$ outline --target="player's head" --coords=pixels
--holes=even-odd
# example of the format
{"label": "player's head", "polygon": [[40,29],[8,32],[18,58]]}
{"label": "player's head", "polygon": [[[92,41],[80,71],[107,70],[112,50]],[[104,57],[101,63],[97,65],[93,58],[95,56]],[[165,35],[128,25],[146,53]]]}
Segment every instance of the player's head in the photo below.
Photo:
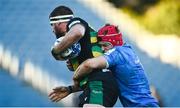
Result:
{"label": "player's head", "polygon": [[60,6],[56,7],[50,14],[49,17],[51,26],[53,27],[53,32],[55,33],[56,37],[57,38],[58,38],[65,35],[66,31],[66,26],[68,22],[69,21],[74,17],[73,13],[71,9],[65,6]]}
{"label": "player's head", "polygon": [[107,24],[106,25],[98,30],[98,38],[99,42],[101,45],[103,49],[104,50],[106,51],[115,46],[119,46],[123,45],[122,33],[120,33],[118,27],[113,25]]}

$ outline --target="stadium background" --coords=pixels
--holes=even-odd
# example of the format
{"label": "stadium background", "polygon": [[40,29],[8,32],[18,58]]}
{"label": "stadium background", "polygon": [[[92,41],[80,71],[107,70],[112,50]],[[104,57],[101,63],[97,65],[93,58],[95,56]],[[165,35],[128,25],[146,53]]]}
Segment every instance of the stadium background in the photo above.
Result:
{"label": "stadium background", "polygon": [[[55,40],[54,35],[51,30],[48,17],[50,12],[58,5],[66,5],[70,7],[74,11],[75,15],[83,18],[89,22],[96,30],[107,22],[105,19],[101,18],[89,8],[85,7],[80,1],[72,0],[17,0],[19,1],[11,0],[1,0],[0,3],[0,106],[2,107],[7,106],[11,107],[12,106],[73,106],[73,100],[77,95],[73,95],[69,97],[63,101],[56,104],[49,101],[47,95],[54,86],[61,85],[66,85],[71,84],[72,73],[67,70],[65,63],[56,61],[53,59],[50,53],[51,46]],[[150,84],[154,86],[158,93],[164,106],[180,106],[180,96],[178,96],[180,89],[180,84],[179,86],[180,78],[180,73],[179,68],[167,63],[163,63],[160,59],[153,58],[143,51],[137,46],[135,42],[129,41],[129,38],[126,37],[126,33],[124,33],[125,40],[132,44],[136,52],[139,56],[146,71]],[[121,106],[118,100],[116,106]]]}

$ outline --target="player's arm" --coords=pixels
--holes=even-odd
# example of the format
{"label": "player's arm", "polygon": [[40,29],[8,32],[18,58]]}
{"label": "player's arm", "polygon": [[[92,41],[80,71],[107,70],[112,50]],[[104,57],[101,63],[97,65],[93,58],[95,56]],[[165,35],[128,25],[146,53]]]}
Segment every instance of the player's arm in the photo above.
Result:
{"label": "player's arm", "polygon": [[55,46],[54,47],[52,50],[52,53],[57,54],[58,54],[65,50],[73,44],[80,40],[84,35],[85,31],[85,27],[81,24],[75,24],[75,25],[70,28],[70,29],[65,35],[61,42],[59,43]]}
{"label": "player's arm", "polygon": [[66,97],[70,94],[81,90],[79,87],[73,85],[71,86],[67,86],[69,87],[63,86],[57,87],[53,89],[53,90],[49,95],[50,100],[54,101],[52,102],[57,102]]}
{"label": "player's arm", "polygon": [[83,62],[76,70],[74,74],[73,79],[76,80],[80,79],[86,75],[92,72],[93,69],[102,69],[106,68],[108,64],[105,57],[104,56],[100,56],[98,57],[89,59]]}

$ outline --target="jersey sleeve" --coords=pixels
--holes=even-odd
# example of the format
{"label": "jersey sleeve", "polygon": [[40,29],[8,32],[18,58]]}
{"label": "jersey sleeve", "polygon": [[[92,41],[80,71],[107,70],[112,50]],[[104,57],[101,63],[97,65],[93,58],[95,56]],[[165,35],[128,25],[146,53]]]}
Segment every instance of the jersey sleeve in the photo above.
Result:
{"label": "jersey sleeve", "polygon": [[108,68],[114,66],[118,64],[118,65],[122,65],[123,63],[123,58],[121,54],[114,48],[108,51],[108,52],[104,54],[104,56],[106,60],[106,68]]}
{"label": "jersey sleeve", "polygon": [[88,23],[82,19],[77,17],[72,19],[71,19],[68,24],[67,27],[68,32],[69,31],[71,27],[72,27],[77,24],[80,24],[85,27],[86,30],[88,27]]}

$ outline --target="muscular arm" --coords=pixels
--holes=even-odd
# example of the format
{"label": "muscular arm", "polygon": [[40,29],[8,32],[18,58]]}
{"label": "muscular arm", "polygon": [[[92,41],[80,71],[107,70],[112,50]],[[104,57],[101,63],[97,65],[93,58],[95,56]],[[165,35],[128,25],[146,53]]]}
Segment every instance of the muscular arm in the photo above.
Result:
{"label": "muscular arm", "polygon": [[52,49],[52,52],[56,54],[61,52],[68,48],[69,47],[73,44],[75,43],[82,38],[85,32],[85,27],[80,24],[77,24],[71,27],[71,28],[66,34],[62,41]]}
{"label": "muscular arm", "polygon": [[53,90],[49,95],[50,100],[54,101],[52,102],[57,102],[66,97],[70,94],[81,90],[79,87],[73,85],[71,86],[67,86],[69,87],[63,86],[57,87],[53,89]]}
{"label": "muscular arm", "polygon": [[104,56],[100,56],[98,57],[89,59],[83,62],[76,70],[74,74],[73,79],[76,80],[80,79],[86,75],[92,72],[93,69],[102,69],[106,68],[107,63],[105,57]]}

